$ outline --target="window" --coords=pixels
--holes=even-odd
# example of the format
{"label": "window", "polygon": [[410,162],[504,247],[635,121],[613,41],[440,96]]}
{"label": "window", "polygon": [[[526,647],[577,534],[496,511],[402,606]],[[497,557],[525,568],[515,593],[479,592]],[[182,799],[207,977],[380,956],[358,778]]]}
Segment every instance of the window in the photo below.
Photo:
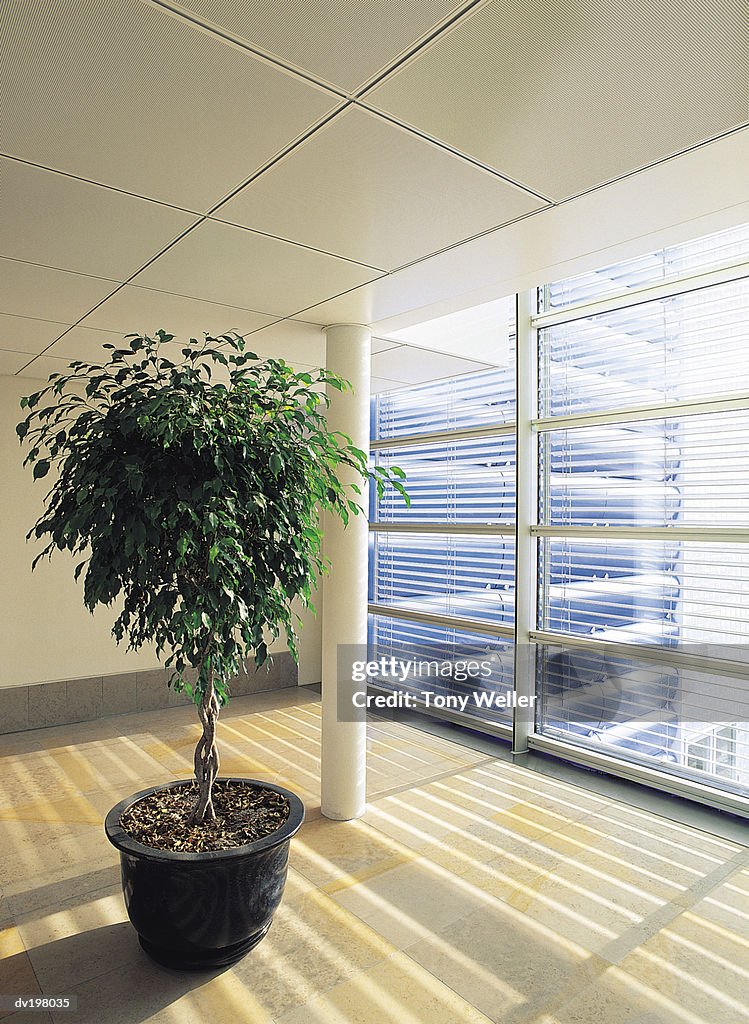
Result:
{"label": "window", "polygon": [[692,738],[686,745],[686,758],[688,767],[697,771],[726,778],[735,778],[737,769],[736,749],[737,745],[737,728],[733,726],[725,726],[720,728],[716,728],[696,738]]}
{"label": "window", "polygon": [[[436,668],[475,658],[486,664],[480,687],[501,695],[513,691],[515,483],[515,431],[514,302],[502,301],[489,304],[480,317],[451,318],[451,327],[467,345],[488,339],[490,356],[502,361],[496,368],[375,396],[372,403],[373,459],[377,465],[399,465],[407,472],[411,507],[387,492],[379,501],[372,488],[369,596],[370,606],[370,660],[389,656],[425,664],[418,674],[410,674],[402,686],[419,694],[459,695],[471,689],[471,681],[441,674]],[[511,716],[500,709],[487,712],[472,703],[464,711],[507,726]]]}
{"label": "window", "polygon": [[[498,368],[377,396],[373,401],[373,460],[407,469],[411,509],[387,495],[371,506],[370,635],[372,654],[453,660],[478,653],[491,659],[491,673],[475,686],[534,695],[535,718],[520,727],[510,711],[472,709],[487,731],[515,730],[515,742],[660,783],[666,788],[703,796],[708,785],[716,802],[729,808],[749,799],[749,224],[541,288],[518,298],[519,322],[504,314],[493,319]],[[457,684],[426,676],[406,684],[451,693]],[[517,386],[514,353],[516,335],[520,354]],[[491,336],[482,312],[482,344]],[[422,325],[420,343],[428,343],[429,325]]]}
{"label": "window", "polygon": [[537,685],[547,698],[539,703],[537,734],[657,768],[663,772],[749,795],[749,473],[749,229],[741,228],[538,290],[536,318],[539,360],[538,421],[539,511],[537,525],[539,577],[538,638],[542,644]]}

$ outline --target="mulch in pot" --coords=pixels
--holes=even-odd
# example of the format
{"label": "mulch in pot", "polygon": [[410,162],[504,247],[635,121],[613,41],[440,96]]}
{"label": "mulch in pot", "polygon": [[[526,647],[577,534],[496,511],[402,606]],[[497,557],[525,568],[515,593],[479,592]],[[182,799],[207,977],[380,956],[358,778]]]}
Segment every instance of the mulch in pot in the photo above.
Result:
{"label": "mulch in pot", "polygon": [[196,852],[233,849],[256,841],[272,834],[286,822],[290,813],[289,801],[281,794],[260,786],[230,780],[214,782],[213,801],[217,820],[190,825],[189,818],[198,796],[197,784],[193,783],[159,791],[148,795],[129,807],[120,818],[121,827],[134,839],[148,847],[175,852]]}

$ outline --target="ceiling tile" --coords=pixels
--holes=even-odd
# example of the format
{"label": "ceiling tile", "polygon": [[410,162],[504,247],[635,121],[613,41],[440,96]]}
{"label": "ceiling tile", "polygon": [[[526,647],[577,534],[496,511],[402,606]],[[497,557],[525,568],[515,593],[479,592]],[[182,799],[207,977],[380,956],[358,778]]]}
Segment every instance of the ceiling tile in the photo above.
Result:
{"label": "ceiling tile", "polygon": [[[118,347],[127,348],[130,344],[125,339],[122,332],[116,332],[78,326],[73,328],[43,355],[60,360],[66,367],[71,360],[80,360],[97,364],[107,363],[111,355],[111,351],[103,348],[104,344],[113,344]],[[175,362],[182,362],[182,350],[186,339],[178,339],[170,343],[164,343],[159,350],[161,355]]]}
{"label": "ceiling tile", "polygon": [[85,274],[97,275],[122,281],[132,274],[151,256],[196,220],[195,216],[99,186],[0,157],[0,192],[3,196],[4,208],[1,255]]}
{"label": "ceiling tile", "polygon": [[25,365],[33,357],[28,353],[21,353],[12,351],[0,350],[0,375],[13,375]]}
{"label": "ceiling tile", "polygon": [[76,326],[71,329],[44,354],[53,357],[68,361],[77,359],[93,362],[99,362],[109,357],[109,352],[101,347],[106,343],[113,344],[123,348],[125,344],[122,333],[90,329],[80,326]]}
{"label": "ceiling tile", "polygon": [[243,334],[273,322],[273,317],[247,310],[179,295],[128,285],[117,292],[84,320],[83,326],[115,331],[122,335],[129,333],[152,334],[161,328],[183,340],[193,337],[201,338],[204,333],[221,334],[236,330]]}
{"label": "ceiling tile", "polygon": [[377,394],[387,392],[400,388],[407,387],[402,383],[376,377],[371,377],[370,382],[370,394]]}
{"label": "ceiling tile", "polygon": [[68,360],[59,358],[43,355],[38,357],[25,368],[18,373],[18,376],[39,379],[46,381],[52,373],[60,373],[65,371],[68,365]]}
{"label": "ceiling tile", "polygon": [[[40,377],[46,379],[51,372],[65,372],[72,361],[78,360],[104,366],[110,360],[111,350],[102,348],[105,343],[127,348],[127,344],[120,335],[116,333],[75,327],[50,349],[37,357],[29,367],[24,371],[24,375]],[[177,341],[160,345],[159,354],[175,363],[183,362],[182,343]],[[224,367],[214,367],[212,378],[214,382],[225,375]],[[34,357],[27,354],[23,362],[27,362]]]}
{"label": "ceiling tile", "polygon": [[407,131],[361,109],[349,109],[249,185],[217,212],[218,218],[274,234],[388,271],[544,206],[538,199]]}
{"label": "ceiling tile", "polygon": [[515,296],[479,305],[427,321],[394,333],[394,337],[409,345],[476,359],[499,366],[508,366],[514,363],[515,307]]}
{"label": "ceiling tile", "polygon": [[65,323],[28,318],[0,313],[0,350],[8,350],[33,354],[38,353],[57,338],[67,327]]}
{"label": "ceiling tile", "polygon": [[391,348],[398,347],[399,343],[398,342],[380,338],[372,338],[371,345],[371,350],[373,354],[387,350]]}
{"label": "ceiling tile", "polygon": [[68,323],[74,322],[117,286],[114,282],[11,260],[0,257],[0,311],[20,317],[41,318]]}
{"label": "ceiling tile", "polygon": [[280,316],[292,315],[304,307],[356,286],[377,276],[375,271],[318,252],[217,222],[204,222],[135,278],[137,284],[227,304],[240,305]]}
{"label": "ceiling tile", "polygon": [[265,0],[182,0],[182,7],[250,42],[263,50],[342,88],[352,90],[394,59],[460,5],[453,0],[418,0],[405,4],[384,3],[380,0],[332,0],[294,0],[282,3],[269,3]]}
{"label": "ceiling tile", "polygon": [[678,5],[678,17],[664,17],[664,7],[649,0],[613,3],[608,0],[494,0],[463,20],[367,96],[367,102],[552,198],[563,199],[702,142],[748,120],[749,50],[747,43],[749,8],[743,0],[696,0]]}
{"label": "ceiling tile", "polygon": [[319,326],[292,320],[283,320],[246,337],[247,348],[262,357],[282,358],[295,367],[305,364],[309,366],[320,367],[325,365],[325,335]]}
{"label": "ceiling tile", "polygon": [[147,3],[131,0],[102,4],[81,0],[55,0],[55,4],[33,4],[12,0],[4,5],[3,30],[8,85],[4,90],[3,147],[9,154],[202,212],[338,103],[334,97]]}
{"label": "ceiling tile", "polygon": [[389,380],[412,384],[420,383],[486,368],[487,364],[463,359],[441,353],[437,353],[405,346],[372,355],[372,376],[385,378]]}
{"label": "ceiling tile", "polygon": [[377,300],[380,284],[398,278],[399,274],[383,277],[372,283],[365,284],[350,291],[306,308],[298,313],[304,320],[324,326],[336,323],[348,323],[369,324],[379,317],[374,316],[378,308]]}

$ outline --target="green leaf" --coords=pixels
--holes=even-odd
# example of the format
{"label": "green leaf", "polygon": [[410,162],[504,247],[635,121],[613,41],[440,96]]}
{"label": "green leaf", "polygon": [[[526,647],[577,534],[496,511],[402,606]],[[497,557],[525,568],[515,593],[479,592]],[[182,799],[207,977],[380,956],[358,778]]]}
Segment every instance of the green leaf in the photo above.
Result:
{"label": "green leaf", "polygon": [[29,428],[29,424],[25,421],[20,423],[16,427],[16,432],[18,436],[21,441],[25,438],[28,432]]}
{"label": "green leaf", "polygon": [[[345,390],[347,383],[324,370],[298,374],[281,359],[259,360],[237,333],[186,343],[182,362],[161,357],[158,346],[174,338],[161,329],[153,337],[132,333],[103,367],[75,360],[69,374],[25,401],[29,414],[22,440],[34,439],[24,462],[35,466],[35,476],[45,475],[55,460],[55,482],[46,496],[44,512],[29,534],[42,540],[42,558],[59,549],[74,553],[86,608],[118,603],[112,636],[136,651],[148,643],[167,656],[182,684],[189,666],[200,671],[192,695],[200,703],[210,664],[219,701],[227,700],[230,682],[250,659],[266,661],[269,641],[287,634],[290,652],[296,657],[295,602],[308,605],[319,575],[329,570],[321,549],[320,511],[327,507],[344,523],[360,510],[355,498],[369,477],[366,453],[354,448],[346,435],[329,432],[324,416],[328,397],[309,388],[330,380]],[[216,364],[227,367],[227,381],[215,385],[207,378]],[[382,468],[380,486],[398,488],[399,478]],[[344,484],[337,474],[354,469],[355,482]]]}

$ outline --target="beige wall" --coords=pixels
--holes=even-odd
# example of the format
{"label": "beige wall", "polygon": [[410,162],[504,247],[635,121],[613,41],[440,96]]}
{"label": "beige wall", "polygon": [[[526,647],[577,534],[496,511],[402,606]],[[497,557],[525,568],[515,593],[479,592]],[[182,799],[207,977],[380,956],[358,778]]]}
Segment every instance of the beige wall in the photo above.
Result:
{"label": "beige wall", "polygon": [[299,628],[299,672],[298,679],[299,685],[316,684],[321,682],[322,672],[322,585],[320,589],[313,597],[313,602],[316,609],[316,615],[308,610],[301,613],[302,624]]}
{"label": "beige wall", "polygon": [[[23,418],[18,400],[43,386],[39,380],[0,376],[0,533],[2,548],[0,556],[0,687],[155,668],[159,664],[152,650],[126,654],[125,645],[117,646],[110,632],[116,612],[101,608],[92,616],[82,605],[82,584],[73,582],[74,559],[67,553],[56,553],[51,561],[40,562],[32,575],[30,565],[38,548],[35,542],[25,543],[25,535],[42,512],[42,499],[48,488],[47,480],[34,482],[30,471],[21,467],[23,454],[14,427]],[[301,643],[300,682],[319,682],[319,620],[307,615]],[[277,644],[274,649],[285,649],[285,644]]]}

